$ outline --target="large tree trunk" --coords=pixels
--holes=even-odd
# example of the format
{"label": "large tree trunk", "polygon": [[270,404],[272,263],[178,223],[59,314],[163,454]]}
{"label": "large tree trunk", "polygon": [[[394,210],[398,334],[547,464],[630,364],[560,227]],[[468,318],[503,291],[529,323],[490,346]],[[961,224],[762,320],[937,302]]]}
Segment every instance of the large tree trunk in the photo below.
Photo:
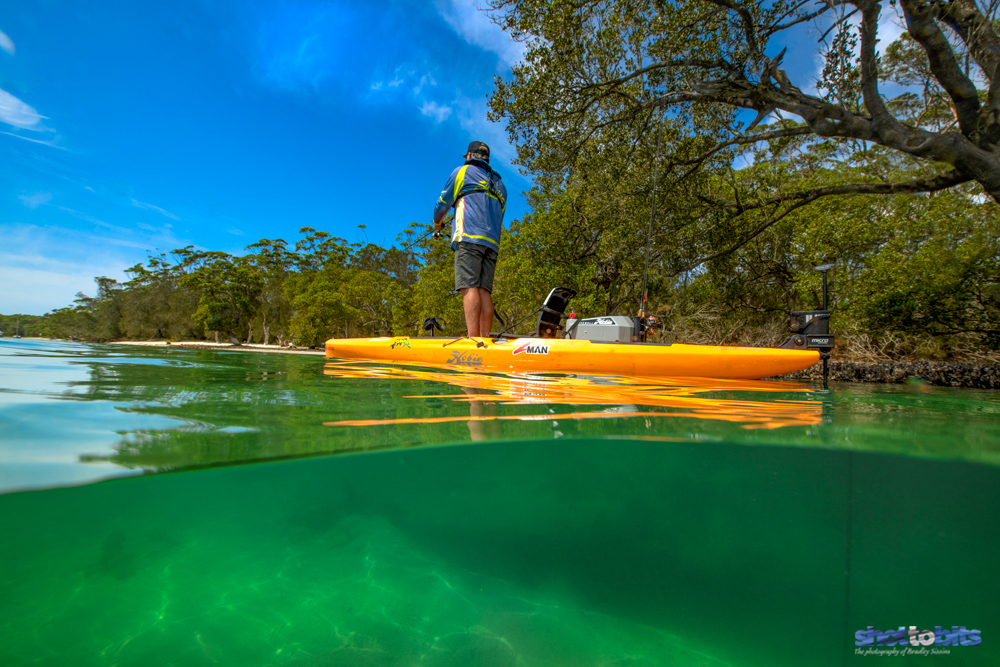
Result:
{"label": "large tree trunk", "polygon": [[252,322],[251,320],[249,323],[248,321],[248,332],[246,342],[248,344],[252,344],[253,329]]}
{"label": "large tree trunk", "polygon": [[269,327],[266,321],[266,312],[263,316],[262,324],[263,330],[263,343],[265,346],[268,345],[269,339]]}
{"label": "large tree trunk", "polygon": [[219,332],[220,331],[216,330],[214,332],[214,339],[216,344],[220,343],[219,342]]}
{"label": "large tree trunk", "polygon": [[225,332],[232,344],[237,346],[241,345],[239,340],[230,330],[226,330]]}

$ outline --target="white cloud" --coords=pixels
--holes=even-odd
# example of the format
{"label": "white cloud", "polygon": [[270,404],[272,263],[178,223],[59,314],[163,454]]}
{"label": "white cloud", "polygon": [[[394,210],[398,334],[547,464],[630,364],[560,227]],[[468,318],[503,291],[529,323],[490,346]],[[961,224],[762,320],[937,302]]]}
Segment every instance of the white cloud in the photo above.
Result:
{"label": "white cloud", "polygon": [[0,31],[0,48],[7,52],[11,55],[15,55],[15,45],[11,38],[2,31]]}
{"label": "white cloud", "polygon": [[487,101],[482,98],[474,99],[460,95],[453,103],[457,110],[456,115],[460,125],[469,135],[469,139],[483,141],[489,145],[491,150],[491,162],[495,165],[498,160],[505,163],[509,168],[516,152],[509,142],[507,134],[501,124],[490,122],[487,117]]}
{"label": "white cloud", "polygon": [[901,17],[897,8],[883,4],[878,23],[878,41],[877,49],[880,54],[893,42],[899,39],[906,30],[904,19]]}
{"label": "white cloud", "polygon": [[29,195],[20,195],[18,198],[23,202],[25,206],[32,210],[44,204],[47,204],[52,198],[52,194],[47,192],[40,192]]}
{"label": "white cloud", "polygon": [[163,227],[158,227],[141,222],[138,222],[136,226],[140,229],[158,234],[171,234],[172,225],[168,223],[162,226]]}
{"label": "white cloud", "polygon": [[414,86],[412,90],[415,95],[419,95],[421,92],[425,84],[429,84],[436,87],[436,82],[433,78],[425,74],[420,79],[416,86]]}
{"label": "white cloud", "polygon": [[498,69],[508,68],[523,60],[527,48],[524,44],[511,39],[508,33],[492,22],[487,13],[479,9],[479,0],[437,0],[438,13],[468,43],[496,54],[499,58]]}
{"label": "white cloud", "polygon": [[36,110],[8,92],[0,89],[0,121],[20,129],[39,130],[43,129],[40,122],[42,118]]}
{"label": "white cloud", "polygon": [[236,228],[230,228],[226,230],[226,231],[231,234],[237,236],[243,236],[244,234],[245,233],[241,230]]}
{"label": "white cloud", "polygon": [[0,282],[6,286],[0,296],[0,312],[40,315],[53,309],[71,305],[76,293],[80,291],[92,295],[96,292],[94,277],[103,275],[117,279],[125,279],[124,269],[135,263],[136,259],[123,256],[110,248],[107,239],[90,239],[87,235],[61,229],[55,230],[29,225],[1,225],[0,232],[4,239],[4,253],[0,255]]}
{"label": "white cloud", "polygon": [[[371,84],[370,90],[379,91],[390,88],[398,88],[406,82],[407,78],[415,75],[416,70],[409,66],[404,64],[395,69],[392,80],[388,81],[381,79]],[[421,81],[421,85],[426,78],[426,74]]]}
{"label": "white cloud", "polygon": [[175,220],[180,220],[180,218],[174,214],[167,211],[159,207],[146,203],[141,202],[131,198],[132,205],[136,207],[156,212],[169,218]]}
{"label": "white cloud", "polygon": [[84,238],[89,242],[94,242],[100,244],[108,244],[145,250],[161,249],[172,249],[182,247],[188,243],[176,237],[172,230],[172,226],[167,224],[160,228],[155,227],[141,223],[137,224],[138,228],[151,233],[147,234],[137,234],[135,229],[112,224],[76,210],[57,205],[58,209],[74,217],[91,223],[108,230],[117,235],[110,237],[99,237],[88,235]]}
{"label": "white cloud", "polygon": [[98,273],[91,271],[89,276],[79,273],[66,274],[61,272],[3,265],[0,269],[0,281],[7,286],[15,286],[15,289],[5,289],[0,301],[0,312],[40,315],[53,309],[72,305],[76,293],[81,291],[92,293],[96,292],[93,278],[105,268],[93,267]]}
{"label": "white cloud", "polygon": [[421,113],[424,115],[434,119],[436,123],[440,123],[447,119],[452,113],[453,109],[449,106],[445,105],[440,105],[435,102],[425,100],[420,109]]}
{"label": "white cloud", "polygon": [[76,210],[61,206],[57,206],[58,209],[76,218],[112,229],[124,229],[116,227],[94,217]]}
{"label": "white cloud", "polygon": [[52,147],[61,150],[69,150],[66,148],[58,145],[53,141],[47,141],[28,137],[5,131],[0,131],[0,134],[3,134],[34,143]]}
{"label": "white cloud", "polygon": [[150,252],[168,251],[189,245],[192,241],[178,238],[168,229],[143,230],[116,226],[71,209],[56,207],[69,215],[92,222],[97,228],[76,224],[70,227],[43,226],[15,223],[0,223],[0,238],[4,239],[0,253],[0,283],[5,287],[0,293],[0,313],[42,314],[53,309],[71,305],[77,291],[92,295],[96,292],[95,276],[105,276],[121,281],[127,279],[125,269],[145,260]]}

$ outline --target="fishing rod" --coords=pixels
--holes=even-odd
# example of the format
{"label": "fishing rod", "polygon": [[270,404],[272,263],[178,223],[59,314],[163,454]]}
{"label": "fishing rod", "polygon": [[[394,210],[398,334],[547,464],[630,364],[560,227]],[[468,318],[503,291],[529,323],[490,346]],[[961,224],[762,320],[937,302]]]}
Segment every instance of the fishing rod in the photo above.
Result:
{"label": "fishing rod", "polygon": [[425,232],[409,243],[405,245],[400,249],[402,252],[406,252],[430,235],[431,238],[435,240],[442,238],[441,232],[435,228],[432,227],[425,230]]}
{"label": "fishing rod", "polygon": [[654,163],[654,174],[650,218],[648,228],[643,277],[643,285],[640,300],[640,306],[638,314],[640,319],[645,318],[646,314],[644,310],[647,297],[647,282],[649,263],[651,240],[655,213],[656,195],[658,180],[658,169],[662,139],[662,113],[658,128],[658,138],[656,156]]}

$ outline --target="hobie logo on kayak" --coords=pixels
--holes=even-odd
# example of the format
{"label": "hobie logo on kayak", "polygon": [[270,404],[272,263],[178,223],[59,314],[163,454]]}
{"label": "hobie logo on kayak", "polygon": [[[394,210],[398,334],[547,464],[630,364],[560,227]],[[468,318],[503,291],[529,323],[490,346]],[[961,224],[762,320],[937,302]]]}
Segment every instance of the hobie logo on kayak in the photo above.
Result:
{"label": "hobie logo on kayak", "polygon": [[548,355],[550,347],[549,345],[541,344],[538,341],[530,340],[521,344],[512,351],[513,355],[524,353],[534,355]]}
{"label": "hobie logo on kayak", "polygon": [[482,357],[472,354],[464,352],[453,352],[451,357],[446,362],[447,364],[474,367],[480,366],[484,363]]}

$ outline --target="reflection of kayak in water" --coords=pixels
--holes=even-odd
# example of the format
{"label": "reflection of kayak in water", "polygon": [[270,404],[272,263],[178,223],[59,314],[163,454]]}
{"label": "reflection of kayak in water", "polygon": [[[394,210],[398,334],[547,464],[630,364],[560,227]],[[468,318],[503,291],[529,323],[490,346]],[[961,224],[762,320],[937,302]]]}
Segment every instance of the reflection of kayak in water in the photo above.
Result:
{"label": "reflection of kayak in water", "polygon": [[[324,422],[328,426],[368,426],[469,421],[471,426],[485,422],[491,426],[504,421],[540,422],[557,419],[692,418],[738,423],[745,429],[771,429],[787,426],[820,424],[824,404],[818,401],[789,398],[790,394],[811,392],[806,385],[792,382],[716,378],[632,377],[611,375],[487,370],[479,372],[456,372],[449,366],[412,362],[393,364],[330,360],[325,365],[324,374],[338,379],[415,381],[441,384],[462,389],[460,393],[441,393],[410,395],[411,399],[430,397],[468,403],[470,415],[447,414],[443,416],[345,420]],[[499,410],[495,406],[540,405],[550,408],[543,413]],[[756,394],[764,400],[742,400],[733,397],[733,392]],[[629,438],[673,439],[668,436],[634,435]],[[554,413],[551,406],[572,406],[571,410]],[[767,393],[784,395],[775,400],[765,398]],[[485,428],[471,437],[488,433]]]}
{"label": "reflection of kayak in water", "polygon": [[806,369],[821,359],[819,350],[711,346],[676,344],[621,343],[549,338],[465,338],[456,340],[442,337],[385,337],[366,339],[331,339],[326,342],[326,356],[403,363],[413,362],[438,364],[455,368],[511,370],[542,372],[595,373],[618,375],[758,379]]}

